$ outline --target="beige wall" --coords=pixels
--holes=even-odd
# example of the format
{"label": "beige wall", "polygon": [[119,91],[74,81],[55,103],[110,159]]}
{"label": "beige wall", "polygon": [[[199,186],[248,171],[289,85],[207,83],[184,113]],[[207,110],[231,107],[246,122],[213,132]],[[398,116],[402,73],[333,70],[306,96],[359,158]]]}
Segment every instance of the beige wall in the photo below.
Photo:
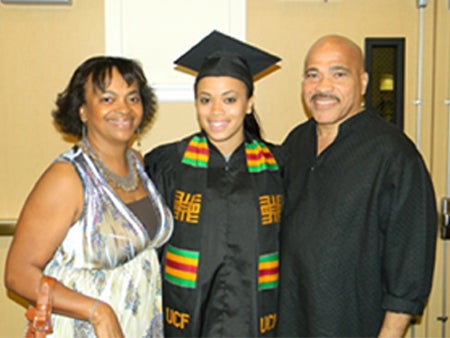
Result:
{"label": "beige wall", "polygon": [[0,147],[2,169],[0,179],[0,218],[13,218],[17,216],[24,199],[38,176],[58,152],[68,147],[52,126],[50,113],[57,93],[63,89],[73,70],[86,57],[101,53],[104,49],[103,36],[103,1],[73,1],[73,6],[25,5],[10,5],[0,4],[0,99],[3,121],[0,125],[1,142]]}
{"label": "beige wall", "polygon": [[[247,39],[280,54],[283,58],[281,71],[263,80],[257,89],[259,112],[263,117],[267,129],[270,125],[270,136],[277,141],[281,140],[289,129],[299,121],[305,118],[300,106],[300,84],[303,61],[307,49],[314,40],[325,34],[341,34],[349,36],[363,48],[365,37],[406,37],[406,66],[405,129],[413,138],[415,129],[414,108],[411,103],[415,97],[416,70],[417,28],[418,11],[415,6],[415,0],[344,0],[331,0],[328,4],[318,1],[314,2],[269,0],[248,0],[248,29]],[[426,19],[429,23],[432,19],[433,7],[427,8]],[[432,30],[428,29],[425,36],[429,42]],[[431,51],[429,49],[425,55],[429,60]],[[429,153],[429,140],[424,146]]]}
{"label": "beige wall", "polygon": [[[72,6],[18,5],[0,5],[0,44],[3,48],[0,55],[0,103],[5,116],[0,128],[2,139],[0,150],[3,161],[0,183],[3,192],[0,196],[0,218],[16,218],[26,196],[38,176],[55,156],[68,146],[52,126],[50,114],[57,93],[63,89],[76,66],[87,57],[101,53],[104,49],[103,1],[75,0]],[[413,138],[415,130],[414,107],[411,103],[415,96],[416,71],[417,20],[418,14],[413,0],[379,0],[375,1],[345,0],[330,0],[328,4],[316,2],[269,0],[248,0],[247,36],[249,41],[282,57],[281,69],[257,82],[256,91],[256,108],[260,116],[268,139],[278,143],[297,122],[305,119],[300,103],[301,64],[307,48],[317,37],[329,33],[347,34],[362,45],[365,36],[407,36],[406,104],[405,129]],[[144,138],[141,150],[145,151],[158,144],[175,139],[197,129],[192,103],[161,103],[157,120],[152,129]],[[425,137],[423,150],[429,158],[429,137]],[[431,21],[433,8],[428,6],[426,20]],[[428,40],[432,32],[429,28],[426,33]],[[430,114],[424,119],[427,127]],[[430,60],[430,51],[424,55]]]}
{"label": "beige wall", "polygon": [[[0,102],[2,121],[0,125],[0,161],[2,165],[0,173],[0,218],[17,218],[23,201],[39,175],[56,155],[68,146],[52,126],[50,114],[57,92],[62,90],[75,67],[86,57],[103,52],[103,1],[93,0],[74,0],[72,6],[24,5],[10,5],[0,4]],[[10,237],[0,237],[0,267],[2,280],[0,286],[0,337],[23,337],[24,317],[24,309],[9,300],[3,285],[4,258],[10,241]],[[42,224],[45,230],[45,219]]]}
{"label": "beige wall", "polygon": [[[104,37],[103,0],[73,0],[72,6],[16,6],[0,4],[0,103],[2,118],[0,125],[0,159],[2,166],[0,173],[0,218],[17,218],[23,202],[39,175],[58,154],[69,146],[54,129],[51,123],[50,113],[57,93],[63,89],[76,66],[83,60],[104,50]],[[416,87],[418,12],[414,0],[330,0],[326,3],[318,1],[247,0],[247,40],[282,57],[281,69],[258,81],[256,87],[256,108],[261,118],[266,137],[273,142],[281,142],[290,129],[305,118],[300,102],[301,67],[307,47],[322,34],[335,33],[348,35],[362,46],[365,37],[406,37],[406,67],[405,130],[414,140],[416,127],[415,106],[411,103],[416,97]],[[443,63],[448,59],[448,38],[443,38],[439,31],[449,32],[448,17],[445,13],[444,0],[430,1],[425,11],[425,36],[428,46],[425,51],[422,133],[421,149],[434,174],[439,197],[444,194],[445,160],[434,160],[434,155],[441,143],[432,138],[432,131],[446,137],[446,131],[438,127],[447,123],[444,113],[436,114],[432,108],[445,92],[436,97],[433,88],[447,88],[448,68],[440,70],[434,77],[433,60]],[[157,121],[142,141],[142,151],[146,151],[158,144],[177,139],[197,129],[195,114],[192,103],[161,103]],[[4,287],[0,284],[0,337],[18,337],[22,335],[23,309],[8,299]],[[435,319],[439,314],[442,271],[438,269],[431,304],[432,311],[424,317],[425,324],[417,328],[417,336],[438,336],[439,329]],[[0,269],[3,270],[4,255],[10,242],[10,237],[0,237]],[[433,51],[436,40],[441,54],[435,55]],[[439,5],[442,12],[436,21]]]}

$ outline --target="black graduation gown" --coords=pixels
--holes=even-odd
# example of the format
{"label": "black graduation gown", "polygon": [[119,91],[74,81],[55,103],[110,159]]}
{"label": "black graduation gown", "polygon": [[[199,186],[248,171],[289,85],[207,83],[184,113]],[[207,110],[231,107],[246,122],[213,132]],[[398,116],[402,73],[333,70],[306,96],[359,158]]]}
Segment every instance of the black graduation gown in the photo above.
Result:
{"label": "black graduation gown", "polygon": [[[206,169],[184,164],[182,159],[192,137],[188,137],[182,141],[159,147],[145,156],[146,170],[172,208],[175,221],[173,236],[164,250],[163,269],[163,296],[165,336],[188,336],[241,337],[273,336],[277,318],[276,307],[278,291],[278,238],[281,209],[282,181],[278,170],[250,173],[247,167],[245,145],[241,145],[232,155],[228,163],[215,147],[209,143],[209,157]],[[265,283],[258,275],[264,276],[263,265],[266,264],[269,283]]]}

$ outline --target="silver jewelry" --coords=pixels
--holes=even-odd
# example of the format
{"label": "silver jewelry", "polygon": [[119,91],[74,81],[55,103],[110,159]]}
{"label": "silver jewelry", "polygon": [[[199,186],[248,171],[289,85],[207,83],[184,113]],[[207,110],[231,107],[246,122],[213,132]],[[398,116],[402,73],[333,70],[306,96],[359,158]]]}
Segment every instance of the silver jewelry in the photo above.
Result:
{"label": "silver jewelry", "polygon": [[82,124],[82,139],[86,138],[86,128],[87,128],[85,123],[83,121]]}
{"label": "silver jewelry", "polygon": [[132,149],[127,149],[126,156],[128,168],[128,175],[125,177],[116,174],[109,169],[101,160],[97,154],[93,149],[90,144],[87,138],[83,138],[79,144],[80,148],[88,155],[89,155],[94,162],[103,174],[106,179],[111,186],[118,188],[126,192],[130,192],[136,190],[138,186],[138,177],[135,160],[132,154]]}
{"label": "silver jewelry", "polygon": [[136,144],[139,152],[141,149],[141,135],[139,126],[136,130]]}
{"label": "silver jewelry", "polygon": [[89,322],[92,323],[93,321],[93,316],[96,309],[99,304],[100,300],[98,298],[94,303],[92,307],[91,308],[89,318]]}

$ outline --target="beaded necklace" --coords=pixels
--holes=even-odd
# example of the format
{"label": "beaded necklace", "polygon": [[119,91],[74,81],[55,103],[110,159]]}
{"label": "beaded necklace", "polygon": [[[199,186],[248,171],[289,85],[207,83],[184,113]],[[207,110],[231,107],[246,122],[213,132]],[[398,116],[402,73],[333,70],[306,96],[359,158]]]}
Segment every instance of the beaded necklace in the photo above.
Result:
{"label": "beaded necklace", "polygon": [[138,186],[138,178],[135,160],[132,154],[132,150],[128,149],[126,153],[127,164],[128,166],[128,175],[124,177],[116,174],[109,169],[101,160],[97,154],[93,149],[90,144],[87,138],[83,138],[78,144],[83,151],[84,152],[91,157],[91,158],[103,174],[109,184],[115,188],[118,188],[126,192],[130,192],[136,190]]}

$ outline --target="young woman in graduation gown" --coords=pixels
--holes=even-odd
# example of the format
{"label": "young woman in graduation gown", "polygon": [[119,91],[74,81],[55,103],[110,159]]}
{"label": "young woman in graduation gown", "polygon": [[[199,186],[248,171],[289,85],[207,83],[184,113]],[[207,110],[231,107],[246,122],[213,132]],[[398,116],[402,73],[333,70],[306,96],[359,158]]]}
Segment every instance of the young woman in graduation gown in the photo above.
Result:
{"label": "young woman in graduation gown", "polygon": [[[213,32],[174,63],[199,71],[195,83],[195,104],[201,131],[178,142],[163,145],[149,152],[145,157],[146,170],[171,207],[175,219],[174,233],[163,253],[163,303],[165,335],[169,337],[246,337],[273,336],[277,320],[278,254],[278,238],[282,201],[282,185],[279,165],[276,160],[273,147],[262,140],[254,114],[253,75],[258,69],[252,68],[257,57],[267,58],[264,68],[280,59],[260,51],[254,56],[248,56],[248,49],[254,53],[254,48],[218,32]],[[219,45],[234,53],[230,54],[217,49]]]}

